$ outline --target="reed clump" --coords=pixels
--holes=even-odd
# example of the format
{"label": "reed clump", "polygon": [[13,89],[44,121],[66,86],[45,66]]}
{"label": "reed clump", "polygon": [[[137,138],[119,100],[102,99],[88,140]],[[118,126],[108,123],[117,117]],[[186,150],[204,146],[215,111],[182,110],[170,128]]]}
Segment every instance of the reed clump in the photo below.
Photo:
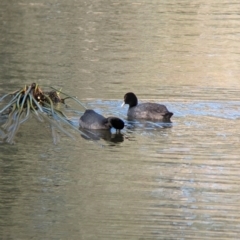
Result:
{"label": "reed clump", "polygon": [[49,124],[52,131],[53,141],[56,144],[59,138],[58,131],[62,132],[68,136],[73,138],[73,137],[64,125],[67,125],[74,129],[84,135],[84,133],[74,126],[67,116],[60,109],[55,106],[58,104],[64,104],[66,98],[71,98],[76,101],[83,106],[80,101],[75,98],[65,94],[67,97],[64,99],[60,97],[60,93],[56,89],[49,92],[43,92],[37,83],[32,83],[31,85],[23,87],[23,88],[11,93],[6,94],[0,98],[0,102],[9,98],[10,96],[10,99],[4,106],[0,111],[0,117],[5,117],[6,119],[5,123],[1,126],[2,132],[0,138],[4,141],[11,144],[14,143],[14,139],[21,125],[29,119],[32,115],[41,122]]}

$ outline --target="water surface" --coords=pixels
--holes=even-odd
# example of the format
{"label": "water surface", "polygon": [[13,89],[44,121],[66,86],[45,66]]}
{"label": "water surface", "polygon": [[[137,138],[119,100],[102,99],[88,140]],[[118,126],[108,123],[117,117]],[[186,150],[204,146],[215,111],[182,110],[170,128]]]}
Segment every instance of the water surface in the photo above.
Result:
{"label": "water surface", "polygon": [[[238,126],[240,122],[239,81],[240,45],[239,36],[240,17],[238,11],[240,5],[238,1],[172,1],[72,1],[13,1],[1,0],[0,5],[0,95],[36,81],[43,87],[56,86],[77,97],[89,107],[106,116],[115,115],[121,117],[127,125],[119,136],[113,131],[97,135],[98,140],[87,140],[75,132],[75,141],[61,134],[60,142],[54,146],[49,128],[32,119],[20,129],[14,145],[0,143],[0,239],[174,239],[238,239],[240,231],[239,142]],[[127,107],[120,108],[124,94],[129,91],[134,91],[142,102],[164,103],[174,114],[171,125],[148,121],[129,121],[126,117]],[[79,115],[85,110],[68,100],[68,105],[78,111],[68,113],[77,126]]]}

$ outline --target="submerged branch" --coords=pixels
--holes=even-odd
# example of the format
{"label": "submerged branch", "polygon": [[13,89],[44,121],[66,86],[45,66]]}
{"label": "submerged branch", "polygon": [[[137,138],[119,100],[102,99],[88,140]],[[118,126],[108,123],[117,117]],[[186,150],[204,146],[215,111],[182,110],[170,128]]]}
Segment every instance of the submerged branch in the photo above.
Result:
{"label": "submerged branch", "polygon": [[[0,116],[7,116],[7,120],[1,127],[4,132],[0,137],[9,143],[13,143],[17,132],[22,124],[26,122],[30,117],[32,115],[37,118],[40,122],[44,122],[49,124],[51,129],[53,140],[54,143],[58,142],[59,138],[57,131],[58,130],[66,135],[71,138],[74,138],[65,127],[66,126],[72,128],[76,132],[88,137],[87,135],[72,124],[68,117],[64,113],[63,111],[59,110],[55,105],[59,103],[64,104],[64,100],[68,98],[73,100],[79,104],[85,109],[87,108],[77,99],[61,91],[51,88],[55,91],[46,92],[42,91],[38,84],[33,83],[29,86],[25,86],[21,89],[11,93],[6,94],[0,98],[0,102],[7,99],[10,95],[12,97],[0,111]],[[68,97],[64,99],[61,98],[59,93],[63,94]]]}
{"label": "submerged branch", "polygon": [[79,101],[76,97],[70,96],[70,95],[65,93],[60,90],[54,89],[56,88],[50,87],[53,89],[65,95],[66,96],[68,96],[63,100],[67,99],[71,99],[75,101],[79,104],[85,109],[87,109],[84,105],[84,104],[80,102],[82,101]]}

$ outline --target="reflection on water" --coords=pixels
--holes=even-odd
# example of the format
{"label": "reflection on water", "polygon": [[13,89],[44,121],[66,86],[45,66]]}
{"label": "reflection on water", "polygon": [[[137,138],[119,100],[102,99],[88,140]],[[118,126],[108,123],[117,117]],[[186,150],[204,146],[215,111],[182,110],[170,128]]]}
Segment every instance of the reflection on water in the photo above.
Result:
{"label": "reflection on water", "polygon": [[[239,81],[240,45],[239,36],[240,16],[238,11],[240,4],[237,0],[225,1],[156,1],[72,1],[50,2],[44,0],[40,3],[27,0],[21,2],[2,0],[0,4],[0,96],[36,81],[41,86],[58,86],[71,95],[76,96],[90,108],[106,116],[116,116],[124,119],[126,126],[119,135],[112,131],[89,131],[89,142],[79,134],[75,134],[75,141],[63,135],[57,146],[53,145],[49,126],[40,125],[34,120],[24,124],[17,135],[15,145],[0,144],[0,239],[169,239],[238,239],[240,231],[239,142],[238,127],[240,123]],[[142,102],[148,101],[165,104],[174,114],[171,124],[167,125],[159,122],[131,120],[126,118],[127,108],[120,108],[125,92],[134,91]],[[76,125],[84,109],[78,108],[68,99],[69,117],[76,119]]]}
{"label": "reflection on water", "polygon": [[108,142],[119,143],[117,142],[122,142],[124,141],[124,137],[123,134],[119,133],[117,133],[113,134],[110,130],[96,130],[90,129],[92,130],[84,129],[80,129],[87,135],[81,135],[84,139],[97,141],[101,139],[103,139]]}

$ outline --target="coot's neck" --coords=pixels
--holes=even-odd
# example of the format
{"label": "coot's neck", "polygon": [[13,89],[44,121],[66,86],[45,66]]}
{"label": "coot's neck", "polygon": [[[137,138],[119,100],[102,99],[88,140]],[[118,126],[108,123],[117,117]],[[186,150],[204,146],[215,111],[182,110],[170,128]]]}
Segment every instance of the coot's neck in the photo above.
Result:
{"label": "coot's neck", "polygon": [[138,101],[136,97],[134,97],[134,99],[133,97],[129,103],[129,108],[130,108],[134,107],[138,105]]}

